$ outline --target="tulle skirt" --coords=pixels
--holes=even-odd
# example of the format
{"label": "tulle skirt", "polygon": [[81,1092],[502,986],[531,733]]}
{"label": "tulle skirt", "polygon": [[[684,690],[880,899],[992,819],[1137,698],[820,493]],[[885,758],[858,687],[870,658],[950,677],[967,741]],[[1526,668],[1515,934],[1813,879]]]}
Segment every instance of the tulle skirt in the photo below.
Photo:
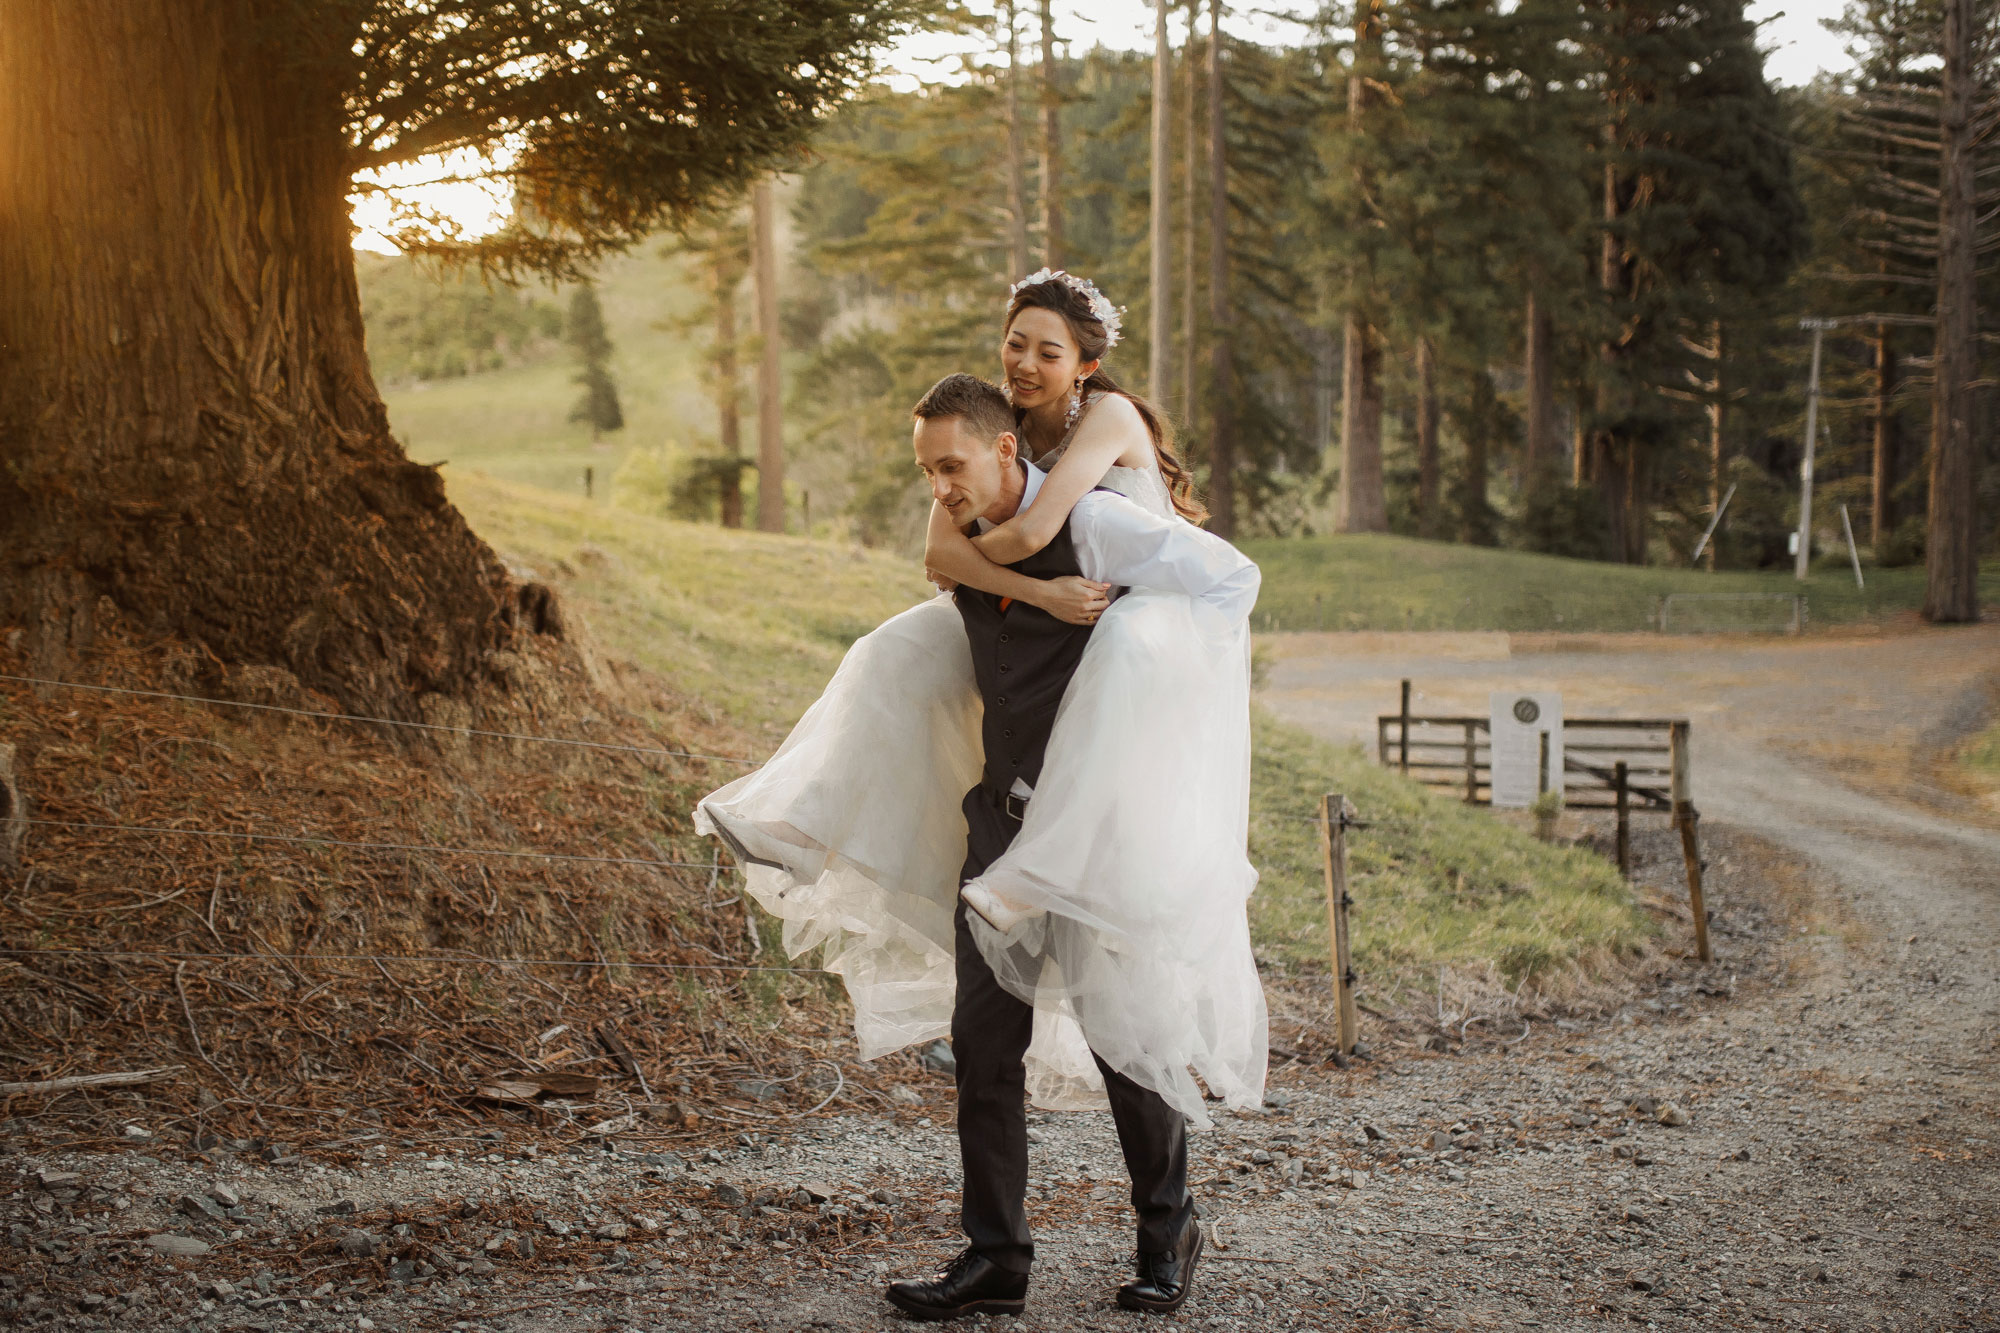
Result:
{"label": "tulle skirt", "polygon": [[[1003,936],[974,915],[972,935],[1003,986],[1035,1007],[1034,1038],[1027,1057],[1030,1096],[1037,1105],[1067,1110],[1105,1105],[1092,1051],[1205,1126],[1204,1092],[1242,1107],[1261,1102],[1267,1055],[1267,1017],[1244,914],[1257,877],[1246,856],[1249,761],[1248,633],[1186,595],[1141,590],[1118,599],[1099,622],[1063,699],[1034,796],[1013,845],[977,881],[1013,903],[1046,912]],[[744,865],[750,895],[783,923],[785,948],[794,958],[815,948],[848,987],[864,1059],[948,1034],[954,987],[953,917],[966,838],[959,800],[980,779],[980,704],[963,627],[951,598],[942,595],[893,618],[854,645],[822,695],[767,764],[702,800],[695,827],[724,837]]]}

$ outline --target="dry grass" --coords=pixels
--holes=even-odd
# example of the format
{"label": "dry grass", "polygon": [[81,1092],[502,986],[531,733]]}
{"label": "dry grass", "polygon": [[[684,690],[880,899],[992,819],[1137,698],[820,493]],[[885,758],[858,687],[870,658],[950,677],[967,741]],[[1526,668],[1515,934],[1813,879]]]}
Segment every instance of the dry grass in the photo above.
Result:
{"label": "dry grass", "polygon": [[[517,1110],[554,1123],[599,1119],[645,1097],[600,1044],[599,1027],[614,1028],[662,1101],[685,1098],[727,1122],[749,1123],[807,1095],[803,1078],[845,1032],[826,977],[741,969],[780,963],[747,926],[739,899],[706,871],[31,826],[18,873],[0,872],[0,950],[0,975],[0,1055],[9,1081],[182,1063],[184,1078],[146,1091],[150,1119],[164,1108],[195,1132],[279,1136],[286,1121],[392,1123],[489,1120],[503,1112],[467,1101],[478,1079],[504,1070],[585,1072],[601,1079],[600,1093],[560,1112]],[[718,780],[711,764],[457,737],[440,745],[366,727],[183,703],[0,685],[0,732],[18,747],[17,777],[34,819],[708,863],[711,851],[689,831],[687,809]],[[229,697],[272,689],[271,673],[190,680],[191,654],[113,644],[87,676],[98,683]],[[540,694],[591,697],[570,654],[516,658],[510,670],[537,678],[464,718],[477,727],[576,734],[580,717],[527,717],[517,701]],[[730,739],[709,731],[662,735],[600,716],[592,738],[670,746]],[[734,1087],[748,1078],[801,1079],[758,1111]],[[497,966],[451,956],[579,960],[608,966]],[[693,1132],[686,1106],[662,1106],[661,1134]],[[847,1076],[864,1084],[898,1076],[894,1064]],[[32,1116],[41,1104],[18,1096],[3,1113]],[[297,704],[338,712],[331,700],[305,696]],[[110,1115],[128,1093],[94,1099]],[[21,673],[22,663],[0,652],[0,670]]]}

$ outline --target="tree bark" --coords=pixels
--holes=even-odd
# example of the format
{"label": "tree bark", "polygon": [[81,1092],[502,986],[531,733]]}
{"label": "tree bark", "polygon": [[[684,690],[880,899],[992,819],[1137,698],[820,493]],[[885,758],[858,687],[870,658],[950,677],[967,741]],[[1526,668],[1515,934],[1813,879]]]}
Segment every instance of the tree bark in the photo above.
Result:
{"label": "tree bark", "polygon": [[1030,270],[1027,197],[1025,179],[1025,149],[1022,125],[1018,52],[1017,6],[1014,0],[1006,0],[1001,6],[1001,19],[1005,26],[1007,65],[1005,80],[1006,160],[1008,210],[1008,246],[1010,282],[1025,276]]}
{"label": "tree bark", "polygon": [[[1342,462],[1335,518],[1337,532],[1386,532],[1388,528],[1381,448],[1383,397],[1380,381],[1381,351],[1378,334],[1372,324],[1374,293],[1372,269],[1362,279],[1346,313],[1341,447]],[[1358,139],[1369,132],[1367,113],[1376,100],[1368,82],[1383,59],[1383,0],[1359,0],[1356,6],[1354,68],[1348,87],[1349,134]],[[1371,193],[1366,167],[1357,166],[1356,195],[1365,200]]]}
{"label": "tree bark", "polygon": [[1337,532],[1384,532],[1388,530],[1383,482],[1381,443],[1383,398],[1380,380],[1381,348],[1374,329],[1358,312],[1350,310],[1346,316],[1342,382],[1341,470],[1336,511]]}
{"label": "tree bark", "polygon": [[[367,362],[345,198],[349,182],[340,89],[257,46],[255,16],[236,0],[13,0],[0,38],[0,384],[0,622],[20,626],[37,672],[58,675],[91,646],[101,603],[149,633],[195,639],[226,663],[276,664],[353,709],[416,718],[422,694],[470,688],[488,653],[508,643],[524,610],[498,561],[448,502],[436,468],[412,463],[393,436]],[[353,41],[334,10],[324,40]]]}
{"label": "tree bark", "polygon": [[[738,372],[738,328],[735,301],[742,270],[726,233],[719,237],[711,256],[715,309],[715,333],[714,370],[719,443],[726,460],[741,458],[740,386]],[[727,465],[718,478],[721,523],[725,528],[740,529],[743,523],[743,502],[740,469]]]}
{"label": "tree bark", "polygon": [[1222,69],[1221,0],[1210,0],[1210,34],[1207,54],[1209,210],[1211,392],[1209,450],[1209,528],[1223,538],[1234,538],[1236,526],[1233,345],[1228,256],[1228,210],[1225,100]]}
{"label": "tree bark", "polygon": [[1979,620],[1976,494],[1976,443],[1973,431],[1973,381],[1976,377],[1972,108],[1972,0],[1944,0],[1944,69],[1940,123],[1941,152],[1936,327],[1924,618],[1934,623],[1964,623]]}
{"label": "tree bark", "polygon": [[[1726,363],[1725,332],[1719,319],[1714,326],[1715,370],[1709,407],[1710,441],[1710,474],[1709,483],[1711,516],[1719,514],[1726,488],[1728,458],[1726,438],[1727,416],[1727,402],[1724,368]],[[1704,553],[1708,569],[1712,572],[1718,568],[1717,548],[1721,534],[1719,524]]]}
{"label": "tree bark", "polygon": [[1060,269],[1064,263],[1062,176],[1062,151],[1060,117],[1061,100],[1056,59],[1051,0],[1040,0],[1041,89],[1041,175],[1043,238],[1043,263],[1049,268]]}
{"label": "tree bark", "polygon": [[1896,525],[1894,490],[1900,478],[1900,423],[1894,401],[1898,377],[1897,355],[1891,325],[1877,324],[1875,332],[1874,378],[1871,415],[1872,443],[1870,539],[1878,560]]}
{"label": "tree bark", "polygon": [[1187,14],[1188,32],[1183,57],[1185,72],[1182,112],[1183,162],[1182,223],[1181,230],[1182,296],[1181,307],[1183,322],[1179,384],[1183,419],[1192,431],[1198,402],[1197,355],[1199,332],[1197,208],[1201,137],[1199,133],[1200,69],[1198,54],[1199,0],[1188,0]]}
{"label": "tree bark", "polygon": [[1151,130],[1151,169],[1149,211],[1150,297],[1148,394],[1154,402],[1164,404],[1168,397],[1167,368],[1171,352],[1171,265],[1169,223],[1171,184],[1170,132],[1172,109],[1171,47],[1169,37],[1169,0],[1155,0],[1156,37],[1152,87]]}
{"label": "tree bark", "polygon": [[1417,416],[1416,429],[1418,464],[1418,536],[1435,540],[1441,533],[1439,430],[1440,409],[1437,382],[1436,354],[1432,338],[1426,335],[1419,338],[1417,349]]}
{"label": "tree bark", "polygon": [[761,344],[757,388],[758,424],[758,529],[764,532],[785,532],[784,470],[782,424],[781,338],[776,270],[775,225],[771,183],[767,177],[751,190],[753,283],[755,292],[756,330]]}
{"label": "tree bark", "polygon": [[[1586,441],[1589,457],[1583,468],[1597,487],[1605,511],[1609,546],[1615,558],[1625,563],[1644,564],[1646,554],[1647,461],[1632,434],[1630,420],[1634,396],[1628,363],[1632,354],[1621,333],[1610,333],[1599,349],[1600,372],[1595,419]],[[1629,290],[1631,265],[1610,224],[1601,239],[1600,286],[1609,302]],[[1607,225],[1622,217],[1627,186],[1619,179],[1615,163],[1607,159],[1603,172],[1603,215]]]}
{"label": "tree bark", "polygon": [[1541,275],[1530,274],[1524,320],[1526,411],[1523,474],[1524,487],[1530,500],[1538,499],[1549,488],[1554,476],[1554,461],[1560,449],[1555,436],[1555,396],[1553,366],[1553,321],[1540,293]]}
{"label": "tree bark", "polygon": [[1472,374],[1465,410],[1460,418],[1466,453],[1460,485],[1460,510],[1459,541],[1471,545],[1494,545],[1496,539],[1489,520],[1487,497],[1489,487],[1491,446],[1498,400],[1490,374],[1482,368]]}

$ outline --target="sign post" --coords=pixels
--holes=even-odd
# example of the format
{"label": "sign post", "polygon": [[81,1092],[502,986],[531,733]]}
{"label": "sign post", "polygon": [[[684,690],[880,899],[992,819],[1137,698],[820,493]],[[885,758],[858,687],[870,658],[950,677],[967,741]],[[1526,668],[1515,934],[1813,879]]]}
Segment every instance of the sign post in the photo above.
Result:
{"label": "sign post", "polygon": [[1496,808],[1528,808],[1545,790],[1563,791],[1563,742],[1561,696],[1556,692],[1527,693],[1498,690],[1490,695],[1491,777],[1491,805]]}

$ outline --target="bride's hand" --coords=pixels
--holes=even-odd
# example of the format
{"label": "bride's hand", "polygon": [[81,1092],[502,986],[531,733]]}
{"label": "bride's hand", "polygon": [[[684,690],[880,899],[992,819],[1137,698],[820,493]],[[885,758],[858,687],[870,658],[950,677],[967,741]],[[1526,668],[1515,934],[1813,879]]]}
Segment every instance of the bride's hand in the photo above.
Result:
{"label": "bride's hand", "polygon": [[958,582],[930,567],[925,568],[925,577],[942,593],[954,593],[959,586]]}
{"label": "bride's hand", "polygon": [[1065,576],[1043,582],[1045,590],[1034,604],[1059,620],[1076,625],[1093,625],[1109,604],[1108,593],[1111,585],[1075,576]]}

